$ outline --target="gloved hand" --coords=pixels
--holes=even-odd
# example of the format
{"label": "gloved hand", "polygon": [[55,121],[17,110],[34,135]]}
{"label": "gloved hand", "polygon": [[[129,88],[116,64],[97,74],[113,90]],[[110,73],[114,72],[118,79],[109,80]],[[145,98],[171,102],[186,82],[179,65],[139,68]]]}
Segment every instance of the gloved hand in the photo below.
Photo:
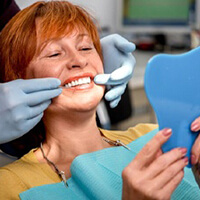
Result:
{"label": "gloved hand", "polygon": [[96,76],[95,75],[94,82],[97,84],[103,84],[109,86],[111,86],[111,89],[106,93],[105,98],[106,100],[111,101],[109,105],[113,108],[117,106],[121,98],[121,96],[124,92],[127,84],[133,74],[133,71],[135,63],[135,59],[131,52],[135,50],[135,45],[124,38],[117,34],[113,34],[108,36],[101,39],[101,44],[103,53],[104,67],[104,73],[106,74],[100,74]]}
{"label": "gloved hand", "polygon": [[39,79],[21,80],[23,79],[16,80],[6,83],[0,84],[0,116],[1,114],[0,121],[0,144],[13,140],[25,134],[37,124],[41,119],[43,115],[43,111],[50,105],[51,99],[59,95],[62,91],[62,89],[57,87],[61,84],[60,79],[52,78]]}

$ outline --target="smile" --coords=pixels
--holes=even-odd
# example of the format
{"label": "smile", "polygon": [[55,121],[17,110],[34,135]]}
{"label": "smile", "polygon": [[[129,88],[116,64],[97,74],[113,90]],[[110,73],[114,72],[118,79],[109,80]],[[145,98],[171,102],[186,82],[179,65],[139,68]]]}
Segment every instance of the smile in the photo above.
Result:
{"label": "smile", "polygon": [[91,78],[89,77],[83,77],[85,78],[80,78],[76,80],[74,80],[64,85],[65,88],[69,88],[74,87],[80,85],[86,84],[90,84],[91,82]]}

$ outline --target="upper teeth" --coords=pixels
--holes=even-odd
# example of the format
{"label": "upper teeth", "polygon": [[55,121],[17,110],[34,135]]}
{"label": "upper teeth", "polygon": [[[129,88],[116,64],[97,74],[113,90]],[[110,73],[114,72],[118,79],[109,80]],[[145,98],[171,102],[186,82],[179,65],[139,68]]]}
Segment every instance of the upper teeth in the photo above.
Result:
{"label": "upper teeth", "polygon": [[72,81],[69,83],[65,84],[65,88],[66,86],[67,88],[79,85],[85,84],[89,84],[91,81],[90,77],[84,77],[86,78],[81,78],[77,80]]}

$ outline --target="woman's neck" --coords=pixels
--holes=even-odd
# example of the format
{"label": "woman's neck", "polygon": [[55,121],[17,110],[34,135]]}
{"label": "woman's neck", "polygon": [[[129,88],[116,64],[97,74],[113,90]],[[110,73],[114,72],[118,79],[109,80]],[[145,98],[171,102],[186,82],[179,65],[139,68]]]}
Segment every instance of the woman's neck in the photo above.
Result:
{"label": "woman's neck", "polygon": [[69,113],[65,116],[63,114],[47,118],[44,118],[44,120],[46,131],[46,136],[47,138],[45,142],[50,145],[52,143],[56,142],[59,146],[63,146],[66,150],[66,148],[70,150],[72,149],[74,150],[71,146],[77,145],[77,149],[86,148],[90,148],[90,143],[94,142],[94,140],[99,140],[101,135],[97,126],[95,112],[86,112],[78,113],[74,112],[73,114]]}
{"label": "woman's neck", "polygon": [[[60,169],[65,171],[68,173],[71,163],[75,157],[82,154],[100,150],[110,146],[102,140],[101,134],[96,124],[96,118],[95,113],[87,113],[88,114],[82,113],[73,113],[73,115],[69,114],[65,116],[62,115],[54,117],[44,118],[44,121],[46,129],[46,139],[43,144],[44,151],[48,159],[54,162]],[[44,162],[44,159],[41,153],[41,151],[37,151],[36,154],[38,160]]]}

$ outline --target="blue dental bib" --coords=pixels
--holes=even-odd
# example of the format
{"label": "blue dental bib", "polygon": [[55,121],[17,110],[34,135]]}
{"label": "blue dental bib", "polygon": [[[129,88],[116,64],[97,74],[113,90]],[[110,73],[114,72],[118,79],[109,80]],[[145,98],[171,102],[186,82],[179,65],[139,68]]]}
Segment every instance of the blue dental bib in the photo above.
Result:
{"label": "blue dental bib", "polygon": [[[143,136],[132,142],[128,145],[131,149],[130,151],[123,147],[114,147],[105,149],[91,153],[81,155],[75,158],[71,166],[71,178],[67,182],[69,186],[67,188],[63,182],[52,184],[45,185],[32,188],[20,194],[21,200],[90,200],[120,200],[122,195],[122,181],[121,174],[123,170],[132,160],[136,155],[142,148],[158,131],[158,129],[156,129],[151,132]],[[190,169],[186,168],[185,171],[185,177],[177,188],[174,192],[172,196],[172,200],[193,200],[200,199],[200,191],[198,186],[196,183],[192,173]]]}

